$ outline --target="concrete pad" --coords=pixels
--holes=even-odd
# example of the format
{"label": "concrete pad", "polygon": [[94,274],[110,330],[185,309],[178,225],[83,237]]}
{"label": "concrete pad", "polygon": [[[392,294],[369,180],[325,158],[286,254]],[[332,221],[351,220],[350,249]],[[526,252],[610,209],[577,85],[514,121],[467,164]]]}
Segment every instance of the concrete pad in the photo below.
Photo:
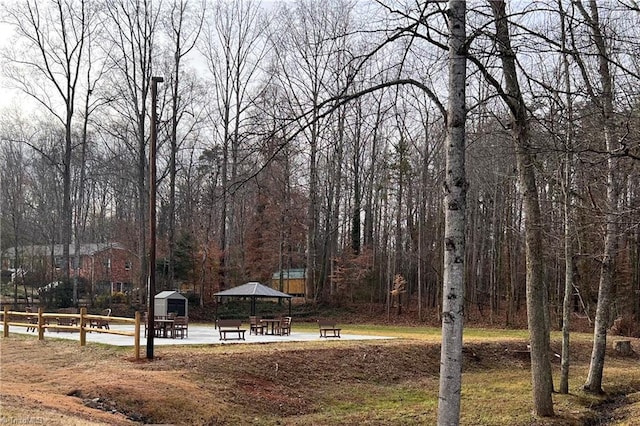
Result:
{"label": "concrete pad", "polygon": [[[391,339],[395,337],[383,336],[359,335],[342,333],[340,338],[329,337],[321,339],[318,332],[295,332],[295,325],[289,336],[268,335],[249,335],[248,325],[245,334],[245,340],[220,340],[218,330],[214,328],[212,324],[189,324],[188,336],[183,339],[162,338],[154,337],[154,346],[175,345],[239,344],[289,342],[340,340],[372,340]],[[87,332],[86,337],[87,343],[99,343],[117,346],[134,346],[134,337],[95,332]],[[55,338],[74,340],[79,341],[79,333],[53,330],[47,330],[44,335],[45,340]],[[111,330],[134,332],[134,326],[129,324],[111,324]],[[12,326],[9,333],[29,334],[37,338],[37,332],[26,332],[26,327]],[[144,335],[144,328],[142,325],[140,335],[140,346],[146,346],[147,339]]]}

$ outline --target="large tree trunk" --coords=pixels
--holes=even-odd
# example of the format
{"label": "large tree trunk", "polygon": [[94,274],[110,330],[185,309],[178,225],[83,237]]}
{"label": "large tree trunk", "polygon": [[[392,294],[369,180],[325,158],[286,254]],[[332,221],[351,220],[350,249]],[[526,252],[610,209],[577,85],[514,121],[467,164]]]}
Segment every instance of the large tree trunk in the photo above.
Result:
{"label": "large tree trunk", "polygon": [[460,411],[462,356],[462,342],[464,311],[465,219],[467,183],[465,170],[466,70],[466,53],[464,48],[466,40],[466,24],[465,20],[466,4],[464,0],[450,0],[449,5],[449,92],[447,130],[445,193],[445,234],[441,363],[439,387],[438,425],[455,425],[459,423]]}
{"label": "large tree trunk", "polygon": [[[84,223],[86,223],[84,215],[85,207],[84,205],[85,201],[86,169],[86,164],[88,145],[88,132],[89,118],[92,111],[90,107],[90,101],[92,90],[87,90],[85,97],[82,132],[80,166],[80,173],[78,185],[78,194],[76,202],[76,208],[74,230],[75,235],[74,252],[74,268],[73,295],[74,305],[78,303],[78,288],[81,266],[81,260],[80,247],[84,234]],[[89,88],[93,87],[91,79],[91,66],[90,62],[85,76],[87,77],[86,83]],[[93,287],[89,293],[91,302],[93,302]]]}
{"label": "large tree trunk", "polygon": [[317,188],[318,184],[317,167],[317,117],[317,109],[314,107],[313,123],[311,127],[310,145],[309,180],[309,203],[307,211],[307,253],[306,266],[305,297],[308,300],[316,301],[318,288],[316,287],[317,269],[317,247],[318,227],[317,223],[318,219],[318,203]]}
{"label": "large tree trunk", "polygon": [[594,339],[588,376],[584,386],[585,390],[596,393],[602,393],[602,378],[605,359],[607,330],[609,325],[609,314],[610,296],[613,279],[614,267],[614,258],[617,245],[617,217],[613,212],[616,205],[617,196],[613,174],[614,174],[611,157],[609,162],[608,186],[607,190],[608,210],[606,217],[607,222],[605,234],[605,243],[601,266],[601,271],[594,329]]}
{"label": "large tree trunk", "polygon": [[496,40],[501,57],[505,83],[505,101],[509,107],[514,120],[513,127],[519,183],[523,197],[525,223],[527,303],[528,329],[530,333],[532,385],[534,409],[535,414],[541,416],[554,416],[552,394],[553,386],[549,353],[549,331],[545,313],[545,292],[542,252],[541,216],[534,167],[535,156],[530,143],[527,111],[517,77],[515,58],[511,45],[504,0],[490,0],[496,23]]}
{"label": "large tree trunk", "polygon": [[567,394],[569,391],[568,387],[570,359],[570,327],[571,305],[574,281],[574,253],[572,217],[572,198],[571,193],[572,189],[571,180],[573,157],[570,151],[570,142],[568,142],[568,148],[566,158],[564,184],[564,239],[565,247],[564,251],[565,257],[565,280],[562,315],[562,346],[561,369],[560,393]]}
{"label": "large tree trunk", "polygon": [[145,181],[146,170],[146,153],[145,134],[146,108],[144,102],[142,105],[143,113],[137,115],[138,123],[138,134],[136,135],[138,144],[138,152],[136,176],[137,180],[138,202],[138,217],[139,229],[137,230],[138,248],[138,256],[140,263],[140,270],[139,279],[140,287],[145,289],[144,300],[148,302],[153,300],[154,295],[149,295],[148,278],[148,266],[147,237],[148,233],[147,210],[146,212],[148,188]]}
{"label": "large tree trunk", "polygon": [[542,256],[542,238],[540,226],[541,216],[537,188],[533,166],[533,158],[529,144],[528,130],[525,123],[521,126],[516,137],[517,148],[518,178],[522,188],[523,194],[525,220],[527,303],[527,310],[528,326],[530,334],[531,358],[531,369],[533,392],[534,412],[540,416],[554,416],[552,396],[553,387],[550,361],[549,356],[549,331],[545,313],[545,300],[546,296]]}
{"label": "large tree trunk", "polygon": [[174,29],[175,43],[175,53],[174,74],[171,83],[172,94],[171,105],[171,123],[170,146],[169,171],[168,234],[168,267],[166,281],[169,289],[175,289],[173,282],[175,274],[175,257],[176,239],[175,235],[176,221],[176,177],[177,173],[176,160],[178,145],[177,140],[179,104],[179,94],[181,51],[181,27]]}
{"label": "large tree trunk", "polygon": [[[376,161],[372,161],[366,173],[370,176],[365,196],[364,228],[363,237],[365,247],[374,245],[375,212],[376,208],[375,198],[376,186],[374,182],[377,170],[377,165]],[[378,101],[376,105],[375,120],[374,126],[372,131],[370,152],[373,157],[378,154],[378,143],[380,127],[382,122],[382,101]]]}
{"label": "large tree trunk", "polygon": [[[72,152],[71,128],[72,124],[73,109],[68,103],[67,108],[67,119],[65,125],[65,144],[63,166],[63,204],[62,221],[63,269],[64,278],[66,282],[70,282],[70,249],[72,233],[72,220],[73,214],[71,202],[71,174],[72,168],[71,164]],[[77,283],[73,282],[73,304],[77,306]]]}
{"label": "large tree trunk", "polygon": [[594,339],[589,371],[584,390],[597,393],[602,393],[602,378],[605,358],[606,340],[606,335],[609,324],[610,295],[614,273],[614,260],[617,246],[618,220],[616,212],[619,194],[617,176],[618,161],[612,154],[616,148],[613,133],[613,106],[612,79],[609,68],[609,60],[605,40],[600,28],[598,7],[595,0],[589,0],[590,16],[586,11],[581,2],[577,2],[578,8],[589,25],[598,54],[599,74],[602,93],[594,99],[602,112],[604,137],[606,148],[609,154],[607,160],[607,205],[604,249],[602,259],[594,331]]}

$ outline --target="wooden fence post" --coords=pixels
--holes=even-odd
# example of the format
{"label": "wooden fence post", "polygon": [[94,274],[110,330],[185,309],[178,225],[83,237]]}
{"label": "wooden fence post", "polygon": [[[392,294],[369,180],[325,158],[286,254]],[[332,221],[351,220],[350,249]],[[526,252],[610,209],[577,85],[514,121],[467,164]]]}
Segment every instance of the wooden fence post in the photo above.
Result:
{"label": "wooden fence post", "polygon": [[8,306],[4,305],[3,316],[3,337],[5,338],[9,336],[9,332],[8,315]]}
{"label": "wooden fence post", "polygon": [[38,311],[38,340],[44,340],[44,332],[45,330],[44,325],[43,308],[39,306]]}
{"label": "wooden fence post", "polygon": [[135,359],[138,360],[140,359],[140,312],[136,310],[135,315],[134,338]]}
{"label": "wooden fence post", "polygon": [[86,337],[85,320],[85,316],[87,313],[86,307],[81,307],[80,310],[80,317],[79,321],[80,329],[80,345],[85,347],[86,343]]}

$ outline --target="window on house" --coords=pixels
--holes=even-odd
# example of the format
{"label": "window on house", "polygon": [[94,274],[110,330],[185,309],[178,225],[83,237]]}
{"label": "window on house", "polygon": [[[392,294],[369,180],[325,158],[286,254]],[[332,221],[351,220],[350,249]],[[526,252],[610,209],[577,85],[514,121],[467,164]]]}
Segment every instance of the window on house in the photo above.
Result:
{"label": "window on house", "polygon": [[104,266],[106,269],[110,269],[111,267],[111,260],[112,259],[108,258],[104,261]]}
{"label": "window on house", "polygon": [[61,257],[55,257],[54,262],[55,268],[57,269],[61,269],[63,264],[63,258]]}
{"label": "window on house", "polygon": [[131,270],[131,261],[127,260],[126,262],[125,260],[125,270]]}

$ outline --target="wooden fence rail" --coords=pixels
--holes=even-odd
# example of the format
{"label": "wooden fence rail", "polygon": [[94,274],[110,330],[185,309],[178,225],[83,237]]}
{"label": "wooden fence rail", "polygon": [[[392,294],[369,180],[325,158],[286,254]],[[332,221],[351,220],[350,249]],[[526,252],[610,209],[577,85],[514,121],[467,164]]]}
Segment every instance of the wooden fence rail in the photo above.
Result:
{"label": "wooden fence rail", "polygon": [[[9,326],[17,326],[36,329],[38,333],[38,339],[43,341],[45,329],[51,329],[73,331],[79,331],[81,347],[86,345],[86,331],[128,336],[134,336],[134,342],[135,360],[140,359],[140,312],[135,312],[135,318],[118,317],[87,314],[86,308],[80,308],[80,313],[76,314],[66,313],[45,313],[42,308],[39,308],[37,313],[33,312],[9,311],[6,305],[2,311],[3,317],[3,337],[9,337]],[[134,324],[134,332],[90,327],[90,320],[102,320],[111,323],[123,323]],[[56,321],[61,318],[76,319],[76,325],[69,325],[54,323],[49,323],[49,319]],[[15,317],[26,317],[26,322],[15,321],[11,321]],[[33,320],[37,319],[37,323]]]}

